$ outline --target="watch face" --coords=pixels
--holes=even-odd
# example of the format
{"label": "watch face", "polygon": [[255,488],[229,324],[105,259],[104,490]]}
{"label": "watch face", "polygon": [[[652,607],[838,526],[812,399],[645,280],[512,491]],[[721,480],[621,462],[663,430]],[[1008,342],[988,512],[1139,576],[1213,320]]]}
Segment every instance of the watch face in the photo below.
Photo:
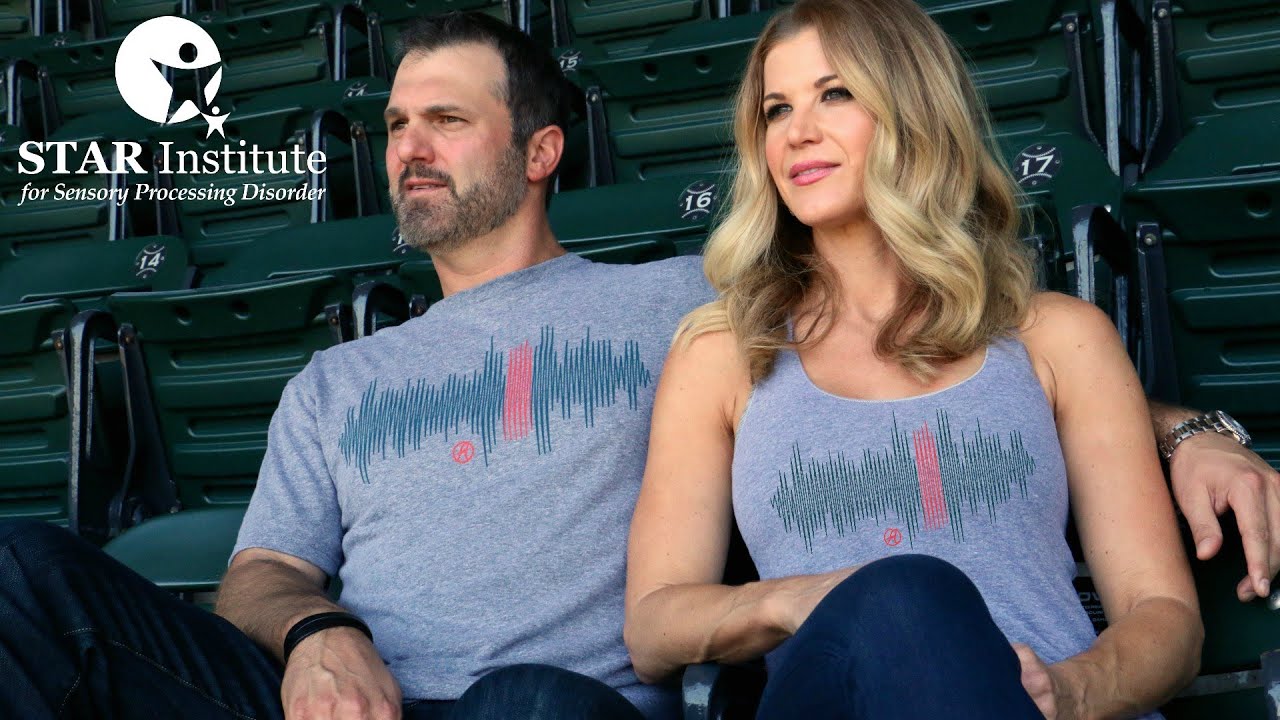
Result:
{"label": "watch face", "polygon": [[1251,445],[1251,437],[1244,427],[1228,414],[1224,412],[1219,411],[1219,416],[1226,426],[1228,427],[1242,439],[1242,443],[1247,447]]}

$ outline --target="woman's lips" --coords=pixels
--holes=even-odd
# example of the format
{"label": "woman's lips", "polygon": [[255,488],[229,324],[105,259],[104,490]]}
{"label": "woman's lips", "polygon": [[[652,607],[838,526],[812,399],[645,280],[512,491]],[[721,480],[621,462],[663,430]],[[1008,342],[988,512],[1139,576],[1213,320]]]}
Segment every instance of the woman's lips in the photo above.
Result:
{"label": "woman's lips", "polygon": [[830,164],[822,166],[816,166],[804,169],[797,173],[791,178],[793,184],[800,186],[810,185],[817,182],[833,173],[838,167]]}

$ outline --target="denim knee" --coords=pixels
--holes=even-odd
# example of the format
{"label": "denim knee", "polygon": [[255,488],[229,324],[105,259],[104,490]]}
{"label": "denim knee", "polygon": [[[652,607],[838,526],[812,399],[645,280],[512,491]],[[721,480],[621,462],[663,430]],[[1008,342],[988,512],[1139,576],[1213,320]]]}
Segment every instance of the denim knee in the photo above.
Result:
{"label": "denim knee", "polygon": [[860,627],[872,624],[883,629],[885,624],[911,625],[934,618],[943,610],[985,611],[985,604],[975,585],[963,572],[948,562],[928,555],[909,554],[882,559],[861,567],[832,590],[814,610],[813,617],[843,626],[850,632],[858,632]]}

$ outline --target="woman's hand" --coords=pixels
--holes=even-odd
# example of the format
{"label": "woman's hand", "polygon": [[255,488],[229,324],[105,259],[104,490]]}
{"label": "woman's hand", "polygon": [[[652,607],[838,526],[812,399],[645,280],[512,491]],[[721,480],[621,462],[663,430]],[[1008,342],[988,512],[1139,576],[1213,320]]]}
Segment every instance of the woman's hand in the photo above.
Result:
{"label": "woman's hand", "polygon": [[1069,720],[1077,717],[1075,704],[1069,691],[1067,678],[1044,663],[1029,646],[1019,643],[1012,643],[1021,665],[1021,683],[1047,720]]}

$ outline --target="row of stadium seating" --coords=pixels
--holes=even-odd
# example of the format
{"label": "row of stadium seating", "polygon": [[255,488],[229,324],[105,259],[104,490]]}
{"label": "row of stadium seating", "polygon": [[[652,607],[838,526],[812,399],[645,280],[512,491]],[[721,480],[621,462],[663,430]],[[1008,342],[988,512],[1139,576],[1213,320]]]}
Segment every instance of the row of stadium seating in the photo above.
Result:
{"label": "row of stadium seating", "polygon": [[[316,350],[422,311],[440,292],[427,259],[398,240],[387,195],[383,120],[397,27],[411,17],[444,9],[482,8],[544,40],[583,95],[551,213],[553,229],[572,250],[621,263],[699,251],[714,209],[728,196],[723,171],[729,144],[729,94],[772,4],[691,0],[519,3],[478,0],[367,0],[351,3],[280,0],[36,0],[0,3],[0,39],[4,84],[0,149],[0,367],[0,514],[42,517],[83,532],[153,579],[179,590],[215,588],[265,446],[266,426],[284,384]],[[1123,0],[926,0],[922,3],[962,47],[995,120],[995,143],[1025,190],[1034,219],[1026,231],[1047,286],[1079,295],[1105,307],[1121,329],[1150,393],[1198,407],[1227,409],[1254,433],[1260,454],[1280,467],[1280,348],[1280,145],[1280,9],[1267,0],[1153,0],[1136,8]],[[137,140],[152,148],[210,150],[242,140],[269,150],[324,150],[327,172],[253,177],[273,188],[324,187],[319,200],[127,202],[20,201],[24,186],[225,188],[243,185],[244,175],[19,175],[17,145],[25,140]],[[129,113],[114,86],[113,59],[128,30],[156,14],[182,14],[206,27],[222,52],[224,78],[217,98],[228,139],[208,138],[203,120],[158,127]],[[1244,563],[1230,554],[1196,570],[1208,633],[1203,675],[1255,670],[1259,653],[1280,643],[1266,608],[1238,605],[1231,591]],[[1261,702],[1256,692],[1203,704],[1191,697],[1172,716],[1230,717]]]}

